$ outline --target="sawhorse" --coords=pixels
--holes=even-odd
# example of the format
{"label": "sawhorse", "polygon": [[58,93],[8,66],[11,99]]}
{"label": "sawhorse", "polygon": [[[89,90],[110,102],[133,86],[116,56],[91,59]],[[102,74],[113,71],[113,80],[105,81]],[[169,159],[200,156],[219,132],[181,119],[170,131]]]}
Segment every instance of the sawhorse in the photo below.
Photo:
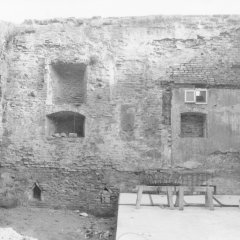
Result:
{"label": "sawhorse", "polygon": [[143,192],[166,192],[167,196],[168,205],[170,209],[174,209],[173,199],[173,195],[176,191],[176,199],[175,206],[179,208],[179,210],[183,210],[184,208],[184,193],[187,192],[193,192],[191,191],[198,192],[204,192],[205,194],[205,206],[209,208],[210,210],[214,210],[213,199],[213,195],[214,187],[210,186],[171,186],[173,185],[167,186],[169,185],[161,186],[154,186],[138,185],[137,188],[138,189],[137,193],[136,208],[140,208],[142,196]]}

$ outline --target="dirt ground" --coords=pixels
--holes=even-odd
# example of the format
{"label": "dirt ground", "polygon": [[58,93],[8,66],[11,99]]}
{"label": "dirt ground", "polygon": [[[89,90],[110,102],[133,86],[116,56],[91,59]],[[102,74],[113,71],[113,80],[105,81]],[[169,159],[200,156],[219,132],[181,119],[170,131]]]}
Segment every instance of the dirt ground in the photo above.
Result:
{"label": "dirt ground", "polygon": [[39,240],[74,240],[93,239],[91,240],[100,239],[106,239],[111,240],[115,239],[116,217],[108,218],[100,218],[90,215],[86,217],[80,216],[79,212],[67,210],[57,210],[41,208],[34,208],[18,207],[11,209],[0,209],[0,228],[9,227],[13,228],[17,232],[22,235],[33,237]]}

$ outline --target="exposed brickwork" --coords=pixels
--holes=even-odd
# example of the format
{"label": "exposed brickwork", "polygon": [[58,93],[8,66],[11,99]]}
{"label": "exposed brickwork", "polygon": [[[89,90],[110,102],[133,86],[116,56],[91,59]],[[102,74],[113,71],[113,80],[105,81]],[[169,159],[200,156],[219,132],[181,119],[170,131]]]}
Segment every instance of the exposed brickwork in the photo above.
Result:
{"label": "exposed brickwork", "polygon": [[[222,91],[221,87],[228,88],[235,86],[239,87],[239,45],[240,31],[239,16],[222,16],[156,17],[93,19],[74,19],[27,22],[19,27],[0,26],[6,30],[0,38],[1,63],[0,67],[1,83],[0,127],[1,141],[1,176],[10,173],[13,179],[3,178],[3,184],[7,189],[7,182],[12,182],[11,188],[23,204],[40,204],[31,199],[31,188],[36,181],[43,187],[43,198],[42,205],[60,207],[81,207],[91,211],[113,209],[116,204],[118,190],[129,191],[140,181],[138,173],[144,169],[167,168],[185,161],[194,156],[196,161],[202,164],[202,159],[216,151],[229,151],[236,148],[239,134],[237,125],[229,120],[221,113],[233,108],[231,119],[237,116],[238,108],[238,92],[231,97],[231,92],[213,92],[211,105],[202,106],[185,106],[181,97],[181,84],[199,84],[209,88],[218,86],[218,90]],[[179,142],[180,114],[187,111],[207,113],[209,121],[216,122],[218,117],[222,116],[220,127],[227,133],[229,144],[220,140],[219,145],[214,145],[214,137],[210,142],[192,145],[190,150],[185,150],[186,143]],[[65,111],[77,113],[85,117],[84,130],[85,136],[81,138],[65,137],[48,138],[48,115]],[[53,69],[59,62],[65,66],[60,71],[60,78],[53,75]],[[230,192],[234,192],[239,180],[235,177]],[[209,130],[217,139],[218,133],[215,127]],[[229,104],[223,103],[224,96],[228,96]],[[80,70],[77,66],[86,66],[84,73]],[[69,78],[66,74],[71,69]],[[231,135],[228,126],[233,130]],[[82,78],[87,85],[82,84]],[[201,146],[199,151],[195,146]]]}

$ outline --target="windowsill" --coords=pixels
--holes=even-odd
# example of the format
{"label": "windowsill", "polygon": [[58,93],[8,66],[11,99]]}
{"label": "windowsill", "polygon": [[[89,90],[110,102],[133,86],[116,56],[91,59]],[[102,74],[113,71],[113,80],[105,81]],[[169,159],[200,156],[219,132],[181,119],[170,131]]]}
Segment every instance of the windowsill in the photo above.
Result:
{"label": "windowsill", "polygon": [[181,136],[179,137],[182,139],[200,139],[198,140],[202,139],[206,139],[207,137],[206,136],[202,137],[189,137],[183,136],[185,137]]}
{"label": "windowsill", "polygon": [[194,105],[192,104],[197,105],[206,105],[209,103],[205,102],[186,102],[185,100],[185,104],[190,104]]}
{"label": "windowsill", "polygon": [[80,139],[84,139],[84,137],[47,137],[45,138],[49,141],[76,141]]}

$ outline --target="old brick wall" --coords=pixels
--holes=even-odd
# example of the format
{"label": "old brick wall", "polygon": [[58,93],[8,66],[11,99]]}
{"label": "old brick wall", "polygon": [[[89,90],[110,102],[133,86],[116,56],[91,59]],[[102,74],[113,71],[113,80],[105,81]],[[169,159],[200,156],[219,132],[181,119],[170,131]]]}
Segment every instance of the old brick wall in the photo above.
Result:
{"label": "old brick wall", "polygon": [[1,28],[0,37],[0,141],[2,140],[3,130],[4,132],[3,126],[3,122],[5,117],[4,112],[4,110],[6,106],[6,102],[4,99],[3,93],[5,88],[8,70],[7,71],[7,66],[8,56],[6,52],[11,42],[15,35],[15,27],[12,23],[2,22],[0,20],[0,30]]}
{"label": "old brick wall", "polygon": [[[139,181],[139,175],[132,172],[121,172],[111,169],[92,170],[90,169],[69,169],[60,167],[52,166],[48,164],[38,164],[26,165],[24,166],[16,165],[14,166],[1,168],[1,191],[7,190],[7,197],[15,197],[19,200],[19,204],[26,206],[48,207],[57,208],[63,208],[78,209],[82,211],[87,211],[100,216],[110,216],[115,214],[117,207],[119,188],[125,189],[125,191],[131,191]],[[33,190],[35,181],[41,187],[41,201],[33,198]]]}
{"label": "old brick wall", "polygon": [[[217,84],[228,80],[230,85],[238,82],[238,41],[239,16],[160,17],[154,17],[94,19],[55,19],[47,21],[29,21],[19,27],[5,50],[8,59],[5,63],[7,71],[4,81],[3,99],[5,104],[2,125],[3,132],[2,145],[1,174],[12,174],[12,188],[22,203],[34,204],[39,203],[31,199],[31,188],[36,181],[42,186],[44,199],[41,204],[51,206],[83,207],[89,209],[105,207],[99,198],[106,187],[110,189],[111,201],[107,205],[109,209],[116,204],[117,191],[129,191],[141,180],[139,174],[144,169],[167,168],[174,164],[175,159],[172,153],[172,126],[175,120],[172,116],[173,106],[172,83],[187,82]],[[69,111],[85,116],[85,137],[78,138],[49,136],[47,115],[62,111]],[[84,77],[86,81],[84,100],[76,101],[55,101],[56,92],[63,95],[62,99],[66,99],[68,90],[70,96],[82,98],[82,85],[75,85],[80,88],[80,94],[76,95],[76,87],[72,91],[66,83],[60,92],[51,68],[57,64],[64,66],[86,66]],[[70,79],[77,80],[70,70]],[[231,68],[234,74],[223,70]],[[9,179],[2,177],[3,182]],[[66,87],[66,92],[62,90]]]}

